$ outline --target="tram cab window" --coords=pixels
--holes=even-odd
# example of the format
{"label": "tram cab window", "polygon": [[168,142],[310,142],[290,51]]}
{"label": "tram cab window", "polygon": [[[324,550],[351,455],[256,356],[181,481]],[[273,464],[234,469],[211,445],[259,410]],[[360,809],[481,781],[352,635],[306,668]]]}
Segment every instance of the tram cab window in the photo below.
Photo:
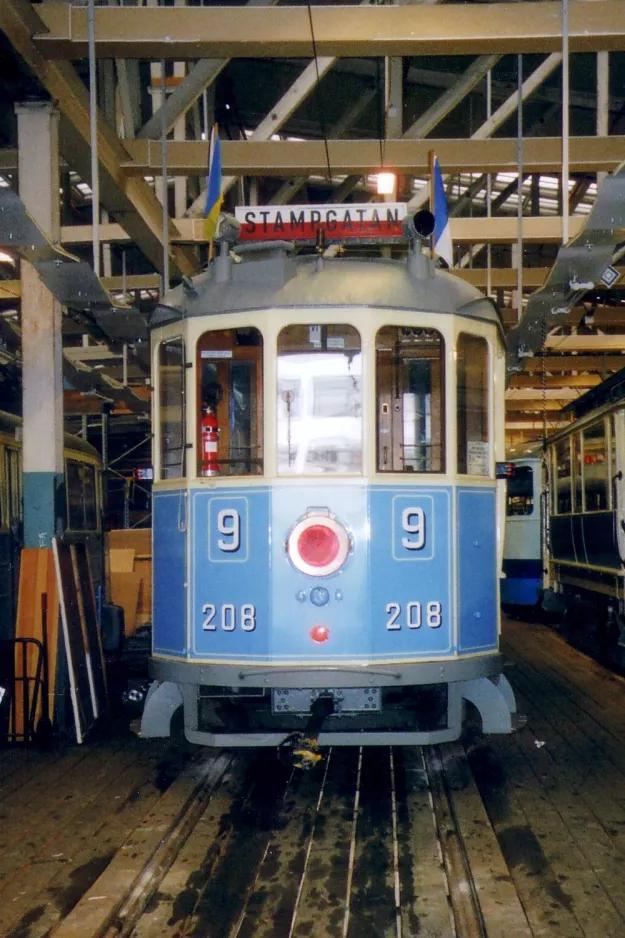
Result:
{"label": "tram cab window", "polygon": [[262,428],[262,371],[263,339],[258,329],[251,327],[241,327],[236,329],[214,330],[205,333],[200,337],[197,347],[198,402],[197,445],[198,460],[197,473],[201,476],[243,476],[263,473]]}
{"label": "tram cab window", "polygon": [[508,517],[531,516],[534,511],[534,491],[533,468],[529,466],[520,466],[516,465],[513,473],[507,480],[507,508],[506,512]]}
{"label": "tram cab window", "polygon": [[278,337],[276,424],[278,474],[361,473],[362,466],[361,340],[357,330],[348,324],[306,325],[291,325],[282,329]]}
{"label": "tram cab window", "polygon": [[462,333],[458,336],[457,347],[457,470],[459,474],[477,475],[486,476],[490,475],[490,454],[488,424],[488,344],[484,338]]}
{"label": "tram cab window", "polygon": [[98,511],[95,467],[72,459],[66,459],[66,485],[68,530],[73,531],[94,531],[98,529]]}
{"label": "tram cab window", "polygon": [[180,337],[164,342],[159,346],[158,375],[160,435],[160,479],[182,478],[185,474],[185,432],[184,427],[185,377],[185,355],[184,342]]}
{"label": "tram cab window", "polygon": [[420,473],[443,472],[445,468],[444,436],[444,341],[439,332],[432,329],[385,326],[376,335],[377,470],[381,472],[415,472]]}
{"label": "tram cab window", "polygon": [[608,467],[606,430],[604,420],[583,430],[583,468],[584,502],[585,512],[608,510]]}
{"label": "tram cab window", "polygon": [[571,513],[572,507],[572,498],[571,459],[570,438],[566,438],[555,445],[554,454],[556,482],[555,495],[555,514],[567,514]]}

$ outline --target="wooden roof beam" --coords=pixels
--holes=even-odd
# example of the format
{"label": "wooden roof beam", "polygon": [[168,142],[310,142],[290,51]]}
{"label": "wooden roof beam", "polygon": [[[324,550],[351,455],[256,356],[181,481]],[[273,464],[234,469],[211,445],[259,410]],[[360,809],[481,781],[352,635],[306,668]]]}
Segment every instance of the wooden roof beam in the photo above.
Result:
{"label": "wooden roof beam", "polygon": [[[570,375],[572,373],[599,372],[601,378],[606,377],[611,373],[625,367],[625,355],[611,354],[597,354],[595,355],[547,355],[544,359],[544,369],[550,373],[562,373]],[[542,374],[543,360],[541,356],[525,359],[523,376],[526,372]]]}
{"label": "wooden roof beam", "polygon": [[[428,174],[428,152],[434,149],[445,172],[517,172],[516,138],[464,139],[429,139],[423,140],[389,139],[385,141],[385,164],[393,167],[396,172],[424,176]],[[270,176],[327,175],[327,160],[325,146],[323,140],[251,141],[224,141],[221,146],[223,174]],[[612,171],[621,163],[625,146],[625,136],[604,136],[570,137],[570,172]],[[363,175],[380,170],[380,140],[333,140],[327,141],[332,175]],[[204,141],[168,141],[168,170],[173,175],[205,175],[208,157],[208,143]],[[535,137],[524,141],[524,172],[561,173],[561,137]],[[128,140],[123,143],[130,157],[122,166],[129,175],[151,175],[160,172],[161,160],[160,140]],[[13,4],[23,0],[6,0]]]}
{"label": "wooden roof beam", "polygon": [[[513,217],[451,219],[452,240],[458,244],[470,244],[479,241],[502,244],[515,242],[517,238],[517,223]],[[526,216],[523,221],[524,242],[543,244],[561,242],[561,217],[540,217]],[[171,240],[180,243],[206,243],[203,228],[203,219],[181,218],[173,220],[178,234]],[[61,240],[66,245],[88,243],[92,240],[92,225],[77,225],[62,227]],[[104,222],[100,227],[100,239],[104,242],[123,242],[130,239],[121,224]],[[573,236],[580,232],[584,221],[582,216],[570,217],[570,230]],[[495,286],[516,286],[516,280],[512,280],[512,271],[499,269],[496,273],[507,276],[509,282],[493,282]],[[527,268],[528,277],[538,270],[536,279],[541,285],[548,271],[541,268]],[[341,201],[345,196],[347,178],[335,191],[334,200]],[[288,204],[283,211],[287,218],[290,210]],[[462,272],[463,279],[470,279],[467,272]],[[469,272],[485,275],[485,270]],[[533,281],[529,280],[525,286],[533,286]]]}
{"label": "wooden roof beam", "polygon": [[[558,376],[545,374],[544,379],[544,385],[547,390],[565,388],[588,389],[594,387],[601,382],[602,378],[596,374],[574,374]],[[542,391],[543,383],[543,375],[515,374],[509,382],[509,390],[525,388],[538,389]]]}
{"label": "wooden roof beam", "polygon": [[[88,91],[73,67],[68,62],[48,62],[31,39],[33,34],[46,28],[39,16],[48,6],[34,6],[27,0],[3,0],[0,4],[0,28],[57,104],[62,116],[60,135],[62,153],[84,178],[90,179],[90,128]],[[121,219],[129,235],[157,269],[162,268],[162,207],[149,185],[126,167],[129,158],[117,135],[100,111],[98,118],[98,147],[100,166],[101,200],[103,207]],[[178,245],[170,248],[171,274],[194,274],[198,267],[194,252],[187,247]],[[174,225],[170,222],[170,235],[173,239],[177,233]]]}
{"label": "wooden roof beam", "polygon": [[[459,55],[560,52],[562,47],[560,4],[537,2],[493,4],[450,4],[443,15],[430,5],[312,6],[311,12],[318,55],[341,57]],[[96,7],[96,53],[100,58],[193,59],[216,57],[311,57],[311,32],[308,9],[302,6],[266,9],[221,7],[100,7]],[[569,0],[570,52],[620,51],[625,47],[625,4],[620,0]],[[87,57],[88,41],[87,9],[64,3],[48,3],[38,11],[45,26],[37,30],[36,45],[47,58],[77,59]]]}

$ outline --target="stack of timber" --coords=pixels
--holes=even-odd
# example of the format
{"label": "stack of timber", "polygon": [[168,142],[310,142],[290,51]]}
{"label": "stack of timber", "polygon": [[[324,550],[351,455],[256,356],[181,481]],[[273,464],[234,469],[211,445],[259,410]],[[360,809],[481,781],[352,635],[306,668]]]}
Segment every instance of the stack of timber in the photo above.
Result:
{"label": "stack of timber", "polygon": [[93,585],[86,546],[82,544],[67,544],[55,537],[51,548],[27,548],[22,551],[15,639],[10,645],[12,666],[8,675],[9,691],[8,715],[2,727],[2,736],[10,743],[46,742],[50,740],[67,688],[71,701],[76,740],[81,743],[96,720],[108,707],[105,667]]}
{"label": "stack of timber", "polygon": [[62,623],[76,738],[80,744],[97,719],[108,707],[108,697],[104,659],[93,585],[85,544],[67,544],[57,538],[53,538],[53,549],[59,594]]}
{"label": "stack of timber", "polygon": [[124,629],[126,638],[132,636],[142,626],[151,622],[152,579],[152,559],[151,528],[143,529],[125,529],[110,531],[106,538],[109,578],[109,595],[114,604],[122,607],[124,611]]}
{"label": "stack of timber", "polygon": [[[31,742],[37,725],[55,711],[57,662],[59,643],[59,598],[52,551],[48,548],[25,548],[21,554],[17,617],[15,633],[16,643],[14,657],[13,688],[17,689],[11,696],[12,711],[9,726],[9,740],[13,742]],[[40,654],[44,656],[38,681],[37,679]]]}

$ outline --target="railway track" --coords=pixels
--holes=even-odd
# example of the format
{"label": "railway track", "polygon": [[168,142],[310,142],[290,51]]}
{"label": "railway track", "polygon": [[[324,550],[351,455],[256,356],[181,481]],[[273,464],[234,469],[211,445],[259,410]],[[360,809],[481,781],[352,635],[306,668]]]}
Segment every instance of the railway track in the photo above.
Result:
{"label": "railway track", "polygon": [[202,755],[179,778],[164,818],[151,818],[136,832],[74,909],[52,932],[54,938],[183,938],[305,938],[406,938],[417,935],[426,938],[529,938],[530,932],[479,797],[463,750],[459,746],[424,750],[403,748],[332,749],[324,762],[308,773],[289,770],[278,762],[274,752]]}

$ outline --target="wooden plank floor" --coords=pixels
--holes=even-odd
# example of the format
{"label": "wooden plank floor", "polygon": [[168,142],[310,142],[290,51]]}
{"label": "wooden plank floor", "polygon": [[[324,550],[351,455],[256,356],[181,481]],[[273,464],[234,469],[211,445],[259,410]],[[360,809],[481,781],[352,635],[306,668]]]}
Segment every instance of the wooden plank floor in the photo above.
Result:
{"label": "wooden plank floor", "polygon": [[[472,771],[451,775],[448,784],[490,938],[525,938],[530,927],[532,938],[625,938],[625,689],[625,681],[571,648],[553,631],[536,624],[504,622],[503,649],[513,664],[507,672],[527,723],[511,736],[487,737],[468,732],[462,742]],[[265,784],[267,772],[246,778],[239,795],[225,784],[209,807],[137,930],[136,938],[172,935],[192,905],[194,920],[224,935],[238,914],[235,907],[243,892],[249,893],[248,907],[238,925],[239,935],[289,935],[293,902],[298,906],[298,933],[320,934],[321,905],[328,934],[341,933],[345,920],[343,909],[325,904],[320,884],[343,881],[354,865],[348,891],[352,898],[347,938],[394,933],[398,915],[402,933],[452,938],[448,904],[441,889],[440,864],[418,861],[437,855],[428,788],[419,749],[398,753],[394,775],[380,762],[382,750],[365,749],[362,753],[336,750],[326,779],[305,775],[267,800],[265,821],[258,823],[245,807]],[[141,831],[188,759],[164,741],[139,740],[126,731],[99,736],[85,745],[52,752],[0,750],[0,938],[45,938],[95,883],[123,844],[134,843],[132,831]],[[393,912],[392,850],[403,884],[401,908]],[[195,871],[214,867],[217,874],[193,891]],[[397,803],[396,822],[380,806],[392,798]],[[457,745],[442,748],[449,764],[462,749]],[[272,817],[278,810],[286,819],[272,833]],[[352,793],[361,772],[363,780],[357,804]],[[229,826],[220,821],[232,797]],[[356,823],[363,836],[350,846]],[[275,890],[278,879],[286,891]]]}
{"label": "wooden plank floor", "polygon": [[625,681],[570,647],[556,633],[539,625],[512,621],[505,622],[503,648],[515,665],[507,672],[516,693],[520,711],[527,716],[527,725],[513,736],[477,740],[469,759],[488,813],[535,936],[562,938],[623,938],[625,934],[625,895],[622,873],[625,856]]}
{"label": "wooden plank floor", "polygon": [[64,917],[101,874],[117,851],[175,778],[188,755],[175,753],[167,741],[142,741],[127,731],[104,735],[85,744],[48,753],[31,750],[0,750],[0,936],[19,938],[43,936]]}

